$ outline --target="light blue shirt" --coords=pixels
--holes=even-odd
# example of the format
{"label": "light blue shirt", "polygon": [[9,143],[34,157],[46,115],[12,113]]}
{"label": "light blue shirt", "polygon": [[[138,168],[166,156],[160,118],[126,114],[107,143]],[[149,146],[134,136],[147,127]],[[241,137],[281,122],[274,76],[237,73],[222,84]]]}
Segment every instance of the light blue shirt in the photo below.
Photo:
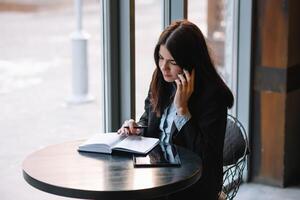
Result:
{"label": "light blue shirt", "polygon": [[186,122],[190,120],[191,116],[190,112],[186,115],[177,115],[176,110],[174,103],[173,103],[165,109],[163,114],[162,115],[159,128],[161,130],[160,141],[161,142],[165,144],[167,144],[171,143],[171,139],[170,141],[171,136],[170,134],[173,121],[178,131],[180,131],[183,126],[184,126]]}

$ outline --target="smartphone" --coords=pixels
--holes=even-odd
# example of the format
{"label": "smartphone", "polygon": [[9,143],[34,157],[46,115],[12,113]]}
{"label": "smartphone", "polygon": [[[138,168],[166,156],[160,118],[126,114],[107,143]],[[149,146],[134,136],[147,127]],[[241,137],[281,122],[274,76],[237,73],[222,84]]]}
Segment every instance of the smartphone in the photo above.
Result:
{"label": "smartphone", "polygon": [[[184,70],[186,70],[190,73],[188,74],[191,74],[193,68],[191,67],[187,67],[189,68],[185,68]],[[177,75],[182,74],[184,77],[184,79],[185,77],[186,79],[185,74],[182,70],[182,73],[180,73]]]}
{"label": "smartphone", "polygon": [[179,75],[183,75],[183,76],[186,80],[186,77],[184,73],[182,73],[184,72],[180,73],[177,75],[179,79]]}

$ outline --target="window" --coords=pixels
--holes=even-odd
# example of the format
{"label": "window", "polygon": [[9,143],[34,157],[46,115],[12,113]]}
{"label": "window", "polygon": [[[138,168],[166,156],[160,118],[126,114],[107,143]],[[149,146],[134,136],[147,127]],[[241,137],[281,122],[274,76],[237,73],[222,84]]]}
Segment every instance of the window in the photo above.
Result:
{"label": "window", "polygon": [[135,22],[136,50],[135,62],[136,84],[136,120],[143,114],[144,108],[144,101],[147,95],[150,83],[155,66],[153,54],[154,54],[154,49],[159,36],[162,30],[162,5],[161,1],[154,0],[150,1],[136,0],[135,3]]}
{"label": "window", "polygon": [[75,140],[88,137],[92,133],[101,130],[100,109],[100,90],[99,86],[101,82],[99,78],[100,70],[100,62],[99,55],[101,55],[100,38],[100,28],[99,17],[101,13],[98,0],[82,1],[82,27],[89,35],[87,57],[88,57],[89,91],[95,100],[89,103],[74,105],[67,101],[72,94],[72,40],[70,36],[76,29],[76,21],[74,5],[75,1],[1,1],[0,6],[1,41],[0,46],[0,90],[1,114],[0,118],[1,136],[0,165],[6,168],[0,172],[1,179],[10,184],[3,184],[1,190],[1,199],[62,199],[47,193],[37,192],[26,183],[20,173],[20,165],[23,159],[32,152],[45,146],[69,140]]}
{"label": "window", "polygon": [[[209,48],[211,49],[211,55],[218,71],[232,91],[235,97],[236,95],[236,91],[237,69],[236,65],[237,59],[236,47],[237,45],[237,2],[234,0],[188,0],[188,19],[198,25],[199,29],[200,28],[207,40]],[[235,112],[235,107],[230,111]]]}

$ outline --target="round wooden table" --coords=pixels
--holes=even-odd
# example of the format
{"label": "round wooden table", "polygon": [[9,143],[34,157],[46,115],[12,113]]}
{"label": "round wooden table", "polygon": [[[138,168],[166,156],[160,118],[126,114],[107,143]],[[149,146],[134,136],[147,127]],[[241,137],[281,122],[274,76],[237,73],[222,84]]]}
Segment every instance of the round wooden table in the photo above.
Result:
{"label": "round wooden table", "polygon": [[114,152],[110,155],[97,153],[81,153],[77,151],[77,146],[84,141],[79,140],[48,146],[29,155],[23,162],[23,175],[25,180],[34,187],[43,191],[61,196],[88,199],[146,199],[164,196],[188,187],[200,179],[202,171],[202,166],[201,159],[194,153],[184,148],[178,147],[178,151],[182,163],[180,167],[134,168],[131,154],[125,153]]}

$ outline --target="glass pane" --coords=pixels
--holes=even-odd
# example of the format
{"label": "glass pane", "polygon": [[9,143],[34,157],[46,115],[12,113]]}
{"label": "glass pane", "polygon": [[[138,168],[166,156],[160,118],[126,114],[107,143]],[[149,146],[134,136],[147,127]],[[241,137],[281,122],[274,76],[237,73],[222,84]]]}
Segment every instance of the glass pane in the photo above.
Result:
{"label": "glass pane", "polygon": [[157,41],[160,33],[162,29],[162,2],[159,0],[135,0],[135,26],[136,30],[135,34],[136,40],[136,45],[135,49],[136,53],[136,91],[136,119],[139,119],[144,110],[144,101],[147,95],[153,71],[155,69],[154,56],[154,48]]}
{"label": "glass pane", "polygon": [[237,44],[236,30],[237,16],[236,18],[237,8],[237,4],[235,0],[188,0],[188,19],[198,25],[201,30],[206,38],[207,39],[208,45],[211,50],[211,55],[217,68],[217,69],[227,84],[231,89],[235,97],[236,89],[236,77],[237,73],[236,66],[236,42]]}
{"label": "glass pane", "polygon": [[68,99],[72,93],[72,40],[70,36],[76,29],[76,20],[73,0],[51,1],[17,0],[5,0],[0,2],[0,85],[0,133],[1,137],[0,164],[1,168],[0,177],[8,184],[1,184],[1,199],[67,199],[49,194],[45,192],[40,192],[27,184],[20,173],[22,160],[31,153],[44,146],[69,140],[75,140],[88,137],[92,133],[102,129],[100,114],[101,110],[100,87],[100,58],[101,54],[100,41],[100,22],[101,10],[99,6],[99,0],[82,1],[82,27],[89,35],[87,49],[89,94],[94,97],[94,101],[82,104],[69,104]]}

